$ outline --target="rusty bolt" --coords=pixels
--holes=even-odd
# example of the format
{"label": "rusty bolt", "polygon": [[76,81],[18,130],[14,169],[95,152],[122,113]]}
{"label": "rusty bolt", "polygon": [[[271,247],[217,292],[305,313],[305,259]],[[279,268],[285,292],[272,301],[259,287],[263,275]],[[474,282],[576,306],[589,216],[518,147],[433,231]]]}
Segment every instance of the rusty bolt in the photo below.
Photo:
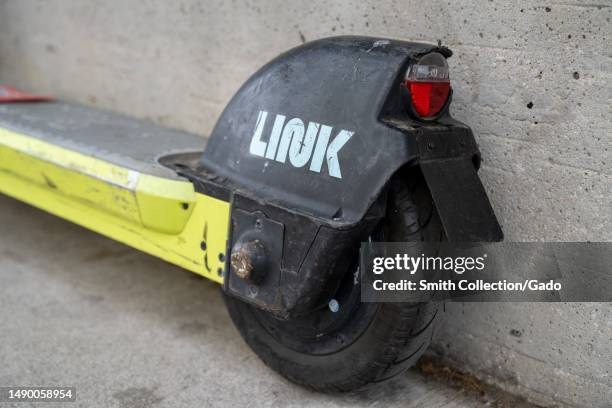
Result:
{"label": "rusty bolt", "polygon": [[263,245],[258,239],[253,241],[236,243],[232,249],[230,261],[232,269],[235,275],[244,280],[256,281],[265,272],[261,266],[265,259],[265,253]]}

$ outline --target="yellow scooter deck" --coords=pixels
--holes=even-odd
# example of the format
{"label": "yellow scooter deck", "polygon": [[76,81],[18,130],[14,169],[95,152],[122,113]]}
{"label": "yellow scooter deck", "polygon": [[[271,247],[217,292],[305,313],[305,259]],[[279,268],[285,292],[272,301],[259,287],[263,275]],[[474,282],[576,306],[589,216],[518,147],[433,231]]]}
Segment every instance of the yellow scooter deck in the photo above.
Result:
{"label": "yellow scooter deck", "polygon": [[141,121],[97,109],[61,102],[0,105],[0,192],[25,202],[135,248],[202,275],[216,282],[222,282],[230,209],[229,202],[195,192],[193,184],[160,163],[160,159],[171,154],[201,151],[205,140],[194,135],[166,129]]}

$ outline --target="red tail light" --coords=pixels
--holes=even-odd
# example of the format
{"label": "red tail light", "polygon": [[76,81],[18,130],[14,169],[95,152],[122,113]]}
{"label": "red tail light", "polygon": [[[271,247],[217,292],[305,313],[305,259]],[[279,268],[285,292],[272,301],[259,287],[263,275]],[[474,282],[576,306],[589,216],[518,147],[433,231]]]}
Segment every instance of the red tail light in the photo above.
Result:
{"label": "red tail light", "polygon": [[405,84],[410,92],[412,106],[414,110],[420,117],[429,118],[438,114],[444,107],[447,101],[450,91],[450,82],[448,65],[444,56],[435,52],[424,56],[416,63],[410,66],[405,78]]}

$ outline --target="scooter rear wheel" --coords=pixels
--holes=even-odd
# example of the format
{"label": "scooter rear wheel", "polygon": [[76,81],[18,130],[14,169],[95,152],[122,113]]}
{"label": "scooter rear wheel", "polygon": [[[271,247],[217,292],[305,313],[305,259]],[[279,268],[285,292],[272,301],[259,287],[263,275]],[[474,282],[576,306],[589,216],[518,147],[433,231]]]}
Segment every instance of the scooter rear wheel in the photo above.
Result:
{"label": "scooter rear wheel", "polygon": [[[335,303],[306,316],[286,321],[278,320],[268,313],[229,296],[224,297],[231,317],[245,341],[265,363],[292,381],[320,391],[348,391],[393,377],[413,365],[427,348],[431,340],[438,311],[438,304],[434,302],[422,303],[361,303],[356,259],[352,273],[347,273],[334,297]],[[380,229],[385,241],[437,241],[443,238],[442,229],[429,193],[421,178],[418,182],[408,184],[398,179],[392,181],[389,190],[387,215]]]}

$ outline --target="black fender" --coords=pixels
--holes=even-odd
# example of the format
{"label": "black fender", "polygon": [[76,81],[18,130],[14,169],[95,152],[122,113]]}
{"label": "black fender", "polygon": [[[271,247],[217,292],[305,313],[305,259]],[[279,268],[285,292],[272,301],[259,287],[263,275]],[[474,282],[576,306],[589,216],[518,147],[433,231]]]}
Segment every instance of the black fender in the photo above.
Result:
{"label": "black fender", "polygon": [[279,272],[267,283],[275,288],[265,288],[266,283],[240,282],[233,276],[230,261],[224,289],[229,293],[284,316],[306,311],[322,302],[346,263],[332,257],[324,251],[333,251],[336,258],[348,255],[384,212],[377,204],[388,181],[400,168],[411,164],[420,166],[432,195],[449,241],[494,241],[502,239],[502,232],[477,174],[480,154],[470,128],[450,117],[448,107],[433,121],[422,121],[410,115],[405,87],[400,86],[407,68],[421,56],[434,51],[450,58],[451,50],[436,45],[365,37],[334,37],[308,43],[284,53],[263,67],[244,84],[226,107],[215,127],[199,163],[202,185],[215,183],[233,192],[231,248],[241,241],[255,237],[251,224],[257,221],[261,240],[268,241],[271,263],[266,267]]}

